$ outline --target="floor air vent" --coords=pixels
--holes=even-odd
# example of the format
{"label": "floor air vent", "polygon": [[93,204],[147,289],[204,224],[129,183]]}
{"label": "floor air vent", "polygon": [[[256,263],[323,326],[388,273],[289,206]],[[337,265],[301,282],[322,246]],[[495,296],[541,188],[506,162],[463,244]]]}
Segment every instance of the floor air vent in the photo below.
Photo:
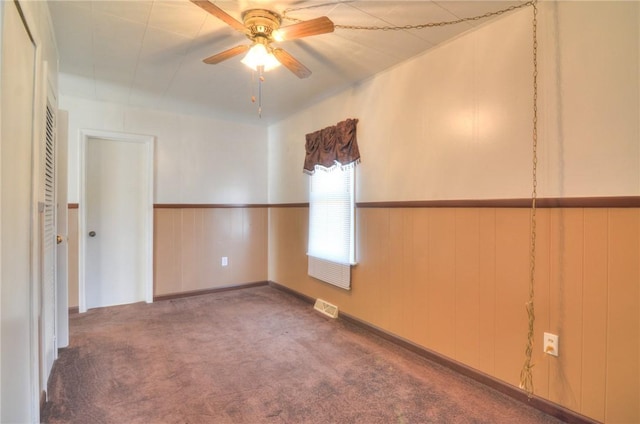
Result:
{"label": "floor air vent", "polygon": [[337,318],[338,314],[338,307],[327,302],[321,299],[317,299],[314,306],[314,309],[332,318]]}

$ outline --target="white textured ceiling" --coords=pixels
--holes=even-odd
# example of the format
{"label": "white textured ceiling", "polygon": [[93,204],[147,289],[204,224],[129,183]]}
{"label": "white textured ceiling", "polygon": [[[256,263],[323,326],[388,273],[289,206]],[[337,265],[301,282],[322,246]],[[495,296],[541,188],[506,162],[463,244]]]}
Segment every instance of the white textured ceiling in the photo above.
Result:
{"label": "white textured ceiling", "polygon": [[[252,82],[252,72],[241,63],[241,55],[216,65],[205,65],[201,59],[237,45],[250,43],[246,37],[187,0],[113,1],[56,1],[49,1],[60,57],[60,90],[62,94],[135,106],[213,116],[265,124],[282,118],[327,95],[341,90],[483,23],[486,19],[438,28],[392,31],[369,31],[337,29],[332,33],[278,43],[313,72],[310,78],[300,79],[283,67],[268,72],[263,87],[263,117],[258,119],[256,105],[250,102],[252,94],[257,94],[257,83]],[[298,0],[218,1],[214,3],[240,21],[243,9],[266,8],[280,13],[287,8],[308,8],[289,12],[289,16],[306,19],[327,15],[336,25],[359,25],[398,26],[455,20],[505,8],[523,1],[355,1],[329,2]]]}

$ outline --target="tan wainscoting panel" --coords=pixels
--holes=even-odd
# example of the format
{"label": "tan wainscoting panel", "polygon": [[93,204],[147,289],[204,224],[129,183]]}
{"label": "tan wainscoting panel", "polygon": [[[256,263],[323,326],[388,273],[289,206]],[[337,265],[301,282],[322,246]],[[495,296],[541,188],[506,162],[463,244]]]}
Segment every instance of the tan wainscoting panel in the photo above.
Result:
{"label": "tan wainscoting panel", "polygon": [[583,343],[585,347],[582,351],[582,409],[585,415],[596,417],[601,421],[605,420],[606,385],[602,383],[606,378],[608,294],[608,262],[607,258],[609,253],[608,232],[609,210],[584,210],[584,263],[582,300],[583,312]]}
{"label": "tan wainscoting panel", "polygon": [[[456,264],[463,263],[467,266],[455,266],[454,294],[455,304],[454,317],[467,316],[480,317],[480,245],[481,241],[479,228],[480,210],[476,209],[457,209],[453,212],[455,219],[455,236],[454,240],[455,248],[454,259]],[[456,318],[454,321],[455,325],[455,356],[460,361],[474,368],[479,369],[480,341],[480,320],[461,320]]]}
{"label": "tan wainscoting panel", "polygon": [[527,323],[527,317],[525,313],[525,304],[528,298],[529,271],[529,211],[525,209],[516,209],[512,210],[498,209],[496,213],[496,234],[495,257],[496,270],[494,295],[496,300],[495,376],[513,385],[519,384],[519,375],[524,359],[524,348],[526,339]]}
{"label": "tan wainscoting panel", "polygon": [[284,208],[269,208],[269,221],[270,231],[274,229],[285,229],[288,235],[283,237],[279,230],[276,237],[269,237],[269,279],[277,281],[276,276],[293,283],[301,276],[306,279],[312,280],[307,274],[307,261],[308,207],[288,207]]}
{"label": "tan wainscoting panel", "polygon": [[[154,296],[208,289],[267,280],[267,264],[268,208],[243,207],[161,208],[156,207],[154,213]],[[222,266],[222,256],[228,258],[228,266]]]}
{"label": "tan wainscoting panel", "polygon": [[154,209],[154,296],[165,294],[174,293],[181,290],[182,285],[182,241],[183,237],[182,230],[182,209]]}
{"label": "tan wainscoting panel", "polygon": [[[637,211],[621,209],[609,210],[608,225],[608,282],[607,293],[608,303],[606,353],[606,389],[605,422],[633,422],[640,423],[640,388],[640,358],[639,347],[640,321],[639,317],[640,309],[640,275],[638,263],[640,248],[638,239],[640,231],[640,218]],[[636,385],[629,385],[630,379]]]}
{"label": "tan wainscoting panel", "polygon": [[[352,271],[352,290],[345,291],[306,276],[306,255],[308,212],[306,207],[270,207],[269,279],[312,298],[321,298],[340,307],[340,311],[517,387],[524,358],[527,329],[526,303],[528,298],[530,233],[530,209],[509,207],[397,207],[357,208],[357,264]],[[573,207],[541,209],[537,212],[535,303],[534,387],[536,395],[599,421],[640,423],[640,209],[636,208]],[[559,334],[559,358],[542,353],[543,331]]]}

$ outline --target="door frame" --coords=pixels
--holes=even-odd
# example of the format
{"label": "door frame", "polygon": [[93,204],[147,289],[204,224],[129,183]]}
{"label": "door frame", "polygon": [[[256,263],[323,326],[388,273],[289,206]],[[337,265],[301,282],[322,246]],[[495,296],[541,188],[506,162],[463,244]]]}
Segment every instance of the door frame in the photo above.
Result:
{"label": "door frame", "polygon": [[86,249],[85,234],[87,234],[86,215],[87,211],[86,204],[87,195],[86,178],[86,155],[88,142],[92,139],[99,139],[122,142],[143,143],[146,147],[145,153],[146,159],[146,170],[149,183],[147,189],[147,205],[144,211],[146,239],[145,249],[146,259],[144,266],[145,272],[145,279],[142,283],[144,286],[145,300],[148,304],[153,302],[153,220],[154,170],[154,148],[155,136],[86,129],[81,129],[79,134],[80,140],[79,164],[80,172],[79,208],[78,238],[79,244],[78,266],[78,297],[79,313],[87,312],[85,283],[86,279]]}
{"label": "door frame", "polygon": [[69,285],[68,270],[69,248],[68,225],[68,112],[57,108],[56,113],[56,178],[57,218],[56,223],[57,235],[62,236],[62,242],[57,245],[56,277],[57,299],[57,321],[56,336],[57,348],[67,347],[69,343],[69,300],[68,291]]}

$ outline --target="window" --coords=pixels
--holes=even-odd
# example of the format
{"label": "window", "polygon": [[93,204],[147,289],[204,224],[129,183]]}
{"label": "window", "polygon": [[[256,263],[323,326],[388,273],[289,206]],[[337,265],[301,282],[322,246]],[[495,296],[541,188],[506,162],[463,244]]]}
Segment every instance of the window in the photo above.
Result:
{"label": "window", "polygon": [[309,258],[309,275],[346,289],[350,288],[350,268],[355,262],[354,235],[355,231],[354,206],[354,190],[355,170],[353,166],[342,168],[338,166],[330,170],[317,167],[317,172],[310,176],[310,202],[308,254]]}
{"label": "window", "polygon": [[314,277],[342,288],[349,289],[351,265],[355,264],[354,231],[354,206],[355,166],[361,161],[356,134],[357,119],[347,119],[335,125],[305,135],[305,159],[302,171],[310,175],[310,204],[308,258],[308,274]]}

